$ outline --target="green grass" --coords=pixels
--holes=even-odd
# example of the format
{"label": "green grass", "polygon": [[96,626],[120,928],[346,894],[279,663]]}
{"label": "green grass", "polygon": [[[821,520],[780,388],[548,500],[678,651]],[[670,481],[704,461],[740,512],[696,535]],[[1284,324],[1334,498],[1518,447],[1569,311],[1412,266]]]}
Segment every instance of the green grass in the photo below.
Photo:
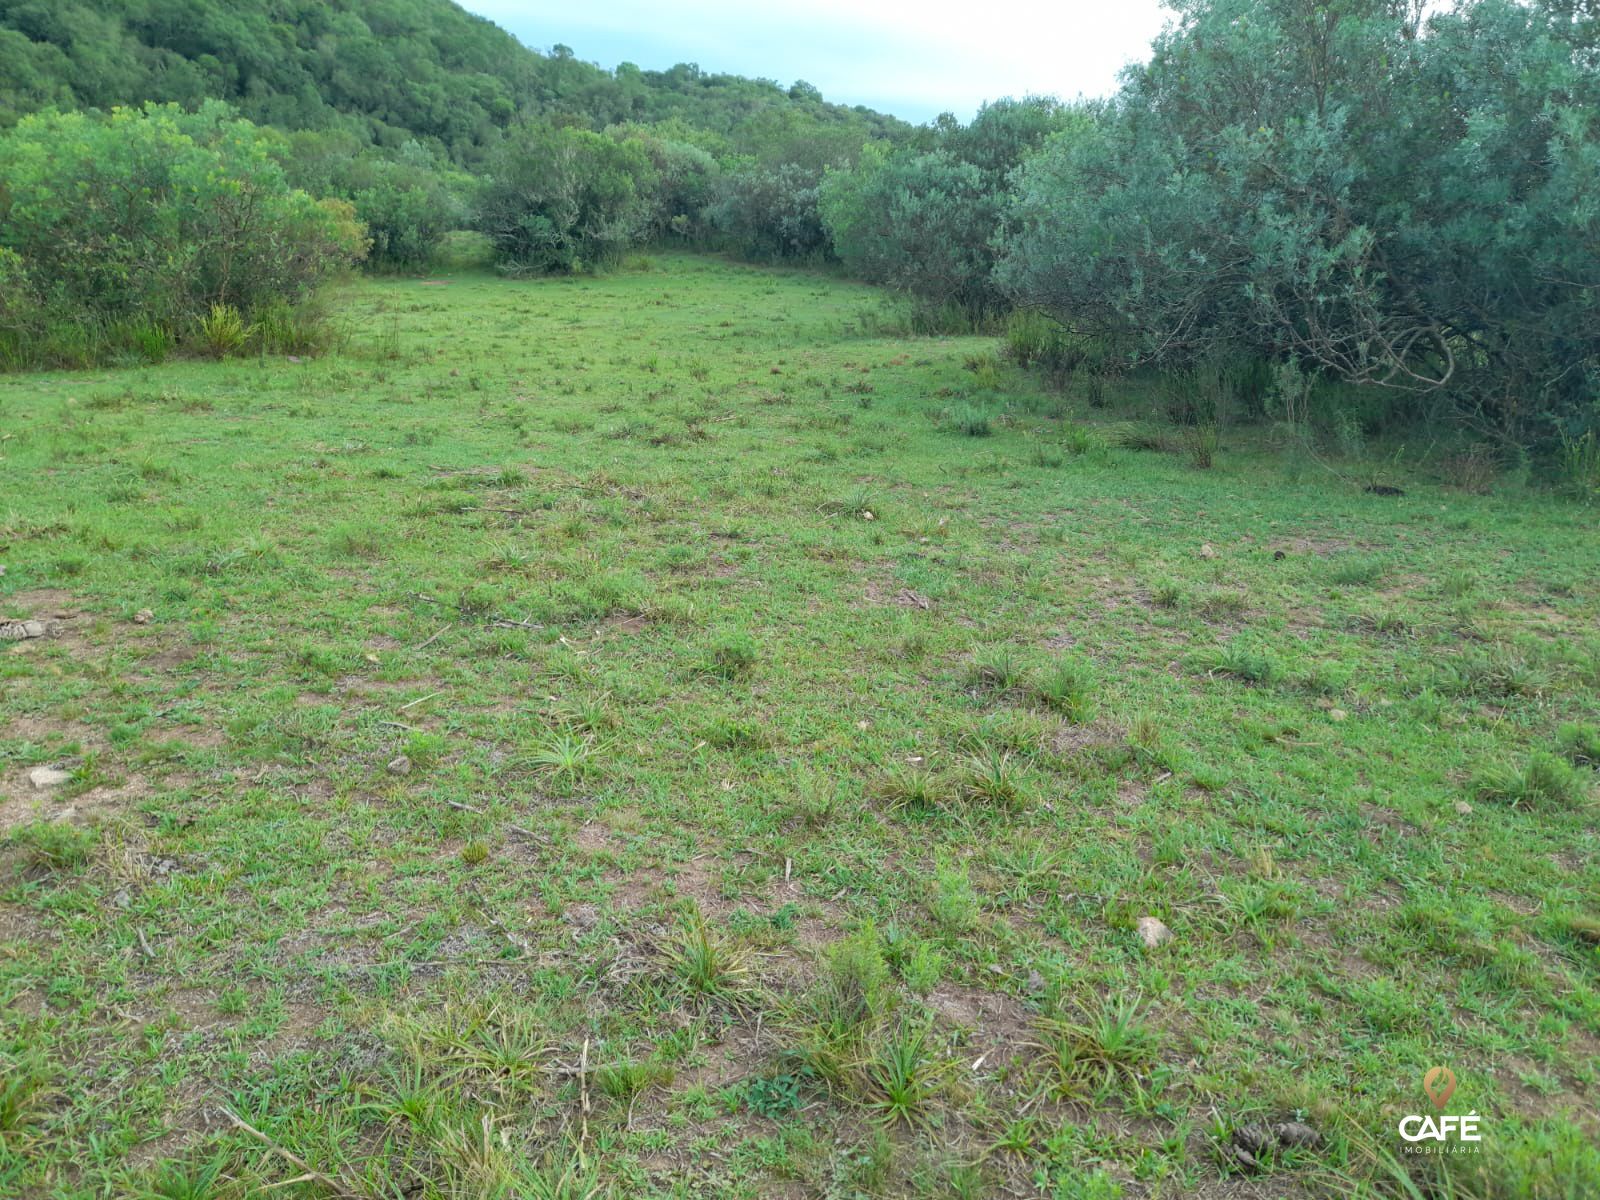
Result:
{"label": "green grass", "polygon": [[[107,1196],[568,1196],[1356,1194],[1356,1179],[1391,1171],[1394,1120],[1424,1107],[1422,1072],[1446,1063],[1461,1081],[1451,1109],[1485,1116],[1484,1153],[1450,1166],[1458,1195],[1582,1195],[1565,1181],[1594,1179],[1600,1031],[1593,696],[1600,685],[1600,556],[1587,510],[1532,494],[1464,495],[1409,478],[1399,499],[1287,470],[1260,433],[1233,427],[1204,472],[1142,418],[1157,393],[1136,374],[1043,390],[978,337],[882,337],[872,290],[817,275],[663,254],[652,271],[525,283],[476,274],[353,283],[336,304],[350,334],[338,355],[295,362],[250,354],[89,372],[0,376],[0,616],[54,619],[60,636],[0,644],[0,1195],[57,1200]],[[1305,1120],[1326,1144],[1272,1159],[1267,1180],[1229,1168],[1213,1130]],[[26,782],[44,764],[70,772],[50,794]],[[1154,950],[1136,932],[1146,915],[1175,934]]]}

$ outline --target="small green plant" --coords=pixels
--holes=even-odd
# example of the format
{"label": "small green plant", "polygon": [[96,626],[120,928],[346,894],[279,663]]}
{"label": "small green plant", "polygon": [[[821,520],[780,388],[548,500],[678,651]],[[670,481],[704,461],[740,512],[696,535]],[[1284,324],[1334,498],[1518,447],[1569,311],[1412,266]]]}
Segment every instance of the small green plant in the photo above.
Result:
{"label": "small green plant", "polygon": [[600,1067],[596,1072],[596,1084],[603,1094],[624,1104],[630,1103],[650,1088],[669,1084],[673,1076],[672,1070],[663,1064],[645,1061],[625,1061]]}
{"label": "small green plant", "polygon": [[31,823],[13,831],[12,838],[22,851],[25,862],[35,870],[53,874],[73,871],[87,864],[98,844],[98,836],[94,831],[61,821]]}
{"label": "small green plant", "polygon": [[1020,768],[1010,751],[987,748],[975,752],[967,757],[962,782],[962,794],[968,801],[1007,810],[1019,807],[1023,801],[1025,792]]}
{"label": "small green plant", "polygon": [[208,313],[200,318],[198,332],[205,351],[212,357],[220,359],[232,356],[242,352],[250,338],[251,330],[239,310],[231,304],[213,303]]}
{"label": "small green plant", "polygon": [[967,670],[967,685],[972,689],[999,692],[1009,692],[1018,688],[1024,682],[1027,672],[1022,657],[1016,649],[1006,644],[983,648],[971,661]]}
{"label": "small green plant", "polygon": [[878,781],[874,789],[876,795],[890,811],[930,812],[939,808],[944,797],[944,789],[939,778],[923,767],[896,766]]}
{"label": "small green plant", "polygon": [[1277,675],[1277,668],[1271,659],[1260,653],[1236,644],[1230,644],[1201,659],[1201,666],[1205,673],[1214,676],[1231,678],[1247,683],[1270,683]]}
{"label": "small green plant", "polygon": [[930,1052],[930,1025],[906,1017],[883,1032],[861,1067],[861,1083],[869,1105],[886,1125],[918,1125],[925,1122],[929,1105],[937,1094],[940,1066]]}
{"label": "small green plant", "polygon": [[1600,497],[1600,432],[1592,427],[1577,437],[1564,435],[1557,460],[1557,474],[1560,489],[1569,496],[1588,503]]}
{"label": "small green plant", "polygon": [[1344,555],[1335,559],[1328,568],[1327,577],[1334,585],[1344,587],[1367,586],[1377,583],[1389,573],[1390,565],[1386,560],[1376,557],[1353,555]]}
{"label": "small green plant", "polygon": [[529,752],[526,761],[533,770],[563,784],[573,785],[593,768],[597,745],[592,738],[571,730],[561,730],[550,734]]}
{"label": "small green plant", "polygon": [[987,437],[993,434],[991,415],[985,410],[971,405],[965,405],[951,411],[947,417],[947,425],[954,431],[968,437]]}
{"label": "small green plant", "polygon": [[9,1155],[17,1154],[33,1138],[33,1127],[44,1114],[44,1106],[48,1094],[47,1077],[38,1062],[0,1053],[0,1163]]}
{"label": "small green plant", "polygon": [[776,1120],[798,1111],[804,1104],[803,1090],[806,1080],[806,1071],[787,1073],[751,1080],[745,1088],[744,1101],[746,1108],[756,1116]]}

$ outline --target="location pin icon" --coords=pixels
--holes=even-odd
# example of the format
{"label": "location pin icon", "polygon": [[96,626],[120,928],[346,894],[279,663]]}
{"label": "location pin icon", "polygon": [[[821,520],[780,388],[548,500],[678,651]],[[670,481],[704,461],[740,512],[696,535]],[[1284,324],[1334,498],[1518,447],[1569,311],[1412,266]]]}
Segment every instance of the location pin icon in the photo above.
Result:
{"label": "location pin icon", "polygon": [[1434,1067],[1426,1072],[1423,1082],[1424,1091],[1435,1107],[1441,1109],[1446,1105],[1456,1089],[1456,1077],[1448,1067]]}

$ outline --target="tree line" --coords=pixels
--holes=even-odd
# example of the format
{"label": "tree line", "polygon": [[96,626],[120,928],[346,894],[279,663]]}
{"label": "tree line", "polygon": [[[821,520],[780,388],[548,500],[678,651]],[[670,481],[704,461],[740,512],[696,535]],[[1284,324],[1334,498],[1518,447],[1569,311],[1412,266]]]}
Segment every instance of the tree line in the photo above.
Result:
{"label": "tree line", "polygon": [[[179,104],[105,116],[22,116],[0,140],[0,269],[25,282],[40,309],[93,305],[119,320],[136,309],[139,283],[73,282],[33,263],[10,164],[57,172],[63,194],[85,186],[67,156],[23,152],[99,126],[155,124],[215,153],[252,139],[251,179],[273,171],[300,222],[320,202],[318,270],[361,257],[380,269],[424,266],[448,230],[472,226],[489,237],[501,269],[515,274],[603,269],[637,246],[670,243],[835,267],[906,295],[925,329],[1007,329],[1012,354],[1063,375],[1155,368],[1192,384],[1174,406],[1176,420],[1217,420],[1221,409],[1294,421],[1321,405],[1348,423],[1416,422],[1548,461],[1596,456],[1600,272],[1600,17],[1591,0],[1461,0],[1446,9],[1407,0],[1178,0],[1168,27],[1111,98],[1087,103],[1031,98],[993,102],[966,123],[947,116],[920,128],[821,101],[814,89],[674,71],[599,70],[562,51],[540,56],[441,0],[274,5],[275,24],[254,7],[185,3],[187,42],[171,27],[178,0],[99,6],[0,2],[0,60],[31,68],[1,72],[0,110],[145,98]],[[165,93],[102,74],[87,33],[47,29],[49,20],[134,38],[143,50],[120,69],[160,75]],[[218,302],[256,304],[197,283],[190,321]],[[15,300],[0,302],[0,337],[19,347]],[[413,68],[400,76],[357,70],[366,54]],[[173,93],[181,86],[228,100],[239,116]],[[155,67],[176,55],[207,79]],[[174,189],[174,206],[200,202]]]}

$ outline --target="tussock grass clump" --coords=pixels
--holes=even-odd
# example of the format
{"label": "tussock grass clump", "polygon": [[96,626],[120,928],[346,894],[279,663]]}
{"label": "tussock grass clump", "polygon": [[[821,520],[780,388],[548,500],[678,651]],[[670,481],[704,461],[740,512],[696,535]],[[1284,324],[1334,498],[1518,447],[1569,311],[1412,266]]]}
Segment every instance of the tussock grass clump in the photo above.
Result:
{"label": "tussock grass clump", "polygon": [[691,996],[704,1000],[736,1001],[747,987],[750,968],[750,955],[745,949],[714,930],[701,914],[696,913],[688,918],[666,948],[666,959],[672,974]]}
{"label": "tussock grass clump", "polygon": [[699,674],[730,680],[744,678],[754,673],[759,659],[759,650],[754,640],[746,633],[736,632],[719,636],[707,646],[697,670]]}
{"label": "tussock grass clump", "polygon": [[901,765],[893,768],[878,779],[870,791],[890,811],[930,812],[939,809],[946,798],[947,787],[937,775],[923,767]]}
{"label": "tussock grass clump", "polygon": [[869,1053],[860,1067],[861,1088],[868,1105],[885,1125],[915,1126],[925,1123],[946,1064],[934,1056],[931,1049],[931,1024],[903,1016],[898,1022],[881,1031],[871,1040]]}
{"label": "tussock grass clump", "polygon": [[24,863],[34,871],[45,874],[65,874],[79,869],[88,864],[99,844],[99,837],[96,831],[60,821],[29,823],[12,832],[11,841],[21,850]]}
{"label": "tussock grass clump", "polygon": [[1480,801],[1508,804],[1512,808],[1575,808],[1586,799],[1586,781],[1568,762],[1552,754],[1537,751],[1521,769],[1503,765],[1493,767],[1479,775],[1474,782],[1473,792]]}
{"label": "tussock grass clump", "polygon": [[1199,658],[1200,669],[1209,676],[1230,678],[1249,684],[1270,683],[1278,676],[1278,668],[1271,658],[1259,652],[1240,645],[1231,644]]}
{"label": "tussock grass clump", "polygon": [[968,437],[990,437],[993,433],[993,425],[990,413],[985,409],[971,405],[964,405],[951,410],[945,414],[943,424],[952,431]]}
{"label": "tussock grass clump", "polygon": [[532,770],[560,784],[571,786],[594,769],[599,747],[593,738],[572,730],[559,730],[551,733],[535,744],[524,760]]}
{"label": "tussock grass clump", "polygon": [[1140,1091],[1149,1068],[1155,1063],[1162,1042],[1158,1031],[1147,1022],[1138,996],[1121,996],[1080,1004],[1070,1013],[1040,1019],[1035,1028],[1045,1068],[1047,1089],[1060,1098],[1074,1098],[1116,1091]]}
{"label": "tussock grass clump", "polygon": [[1009,645],[998,645],[984,648],[974,655],[966,670],[966,683],[970,689],[1002,693],[1012,692],[1022,686],[1027,676],[1027,667],[1019,651]]}
{"label": "tussock grass clump", "polygon": [[1021,766],[1011,751],[987,747],[969,754],[965,759],[961,785],[961,795],[970,803],[1003,810],[1014,810],[1022,807],[1027,797]]}
{"label": "tussock grass clump", "polygon": [[1370,586],[1382,580],[1391,571],[1391,564],[1383,558],[1357,555],[1341,555],[1333,560],[1327,569],[1326,576],[1329,582],[1341,587]]}
{"label": "tussock grass clump", "polygon": [[1559,753],[1563,758],[1577,766],[1600,768],[1600,729],[1592,725],[1569,723],[1559,729],[1556,740]]}
{"label": "tussock grass clump", "polygon": [[1033,696],[1038,702],[1059,713],[1069,722],[1080,724],[1092,719],[1094,711],[1094,694],[1099,685],[1098,675],[1087,661],[1071,656],[1062,656],[1033,684]]}
{"label": "tussock grass clump", "polygon": [[1519,651],[1503,646],[1493,646],[1485,649],[1473,648],[1465,650],[1443,665],[1440,671],[1439,689],[1450,694],[1489,698],[1537,697],[1551,690],[1553,680],[1548,670]]}
{"label": "tussock grass clump", "polygon": [[792,1047],[792,1056],[822,1083],[835,1088],[844,1087],[850,1074],[867,1056],[868,1032],[884,1023],[898,1002],[890,970],[873,931],[864,929],[826,949],[820,957],[815,982],[789,1006],[784,1022]]}

